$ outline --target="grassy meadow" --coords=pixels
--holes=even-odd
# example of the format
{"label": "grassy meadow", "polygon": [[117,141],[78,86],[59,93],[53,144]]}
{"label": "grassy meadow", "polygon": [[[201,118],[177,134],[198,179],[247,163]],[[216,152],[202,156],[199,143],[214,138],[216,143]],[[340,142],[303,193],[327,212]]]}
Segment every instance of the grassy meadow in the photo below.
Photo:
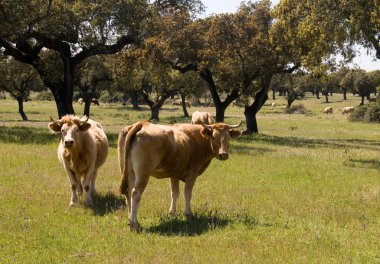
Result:
{"label": "grassy meadow", "polygon": [[[214,159],[204,174],[198,178],[193,191],[192,207],[195,217],[188,223],[182,213],[184,205],[182,182],[177,216],[167,216],[170,200],[170,181],[151,179],[141,201],[138,218],[144,230],[138,234],[129,231],[127,213],[123,208],[124,200],[118,193],[120,175],[117,161],[116,146],[117,133],[125,125],[151,117],[147,106],[139,111],[117,105],[92,106],[92,118],[102,124],[109,138],[110,150],[108,158],[98,175],[96,195],[93,208],[85,208],[83,196],[77,206],[69,209],[70,189],[69,180],[57,158],[59,136],[50,134],[47,127],[49,116],[57,116],[54,102],[34,101],[25,103],[25,111],[30,121],[20,121],[16,100],[0,100],[0,263],[380,263],[380,124],[352,123],[337,110],[345,106],[357,106],[361,98],[351,96],[344,102],[340,94],[333,94],[328,104],[309,96],[304,100],[293,102],[304,104],[309,113],[305,115],[283,113],[286,103],[283,97],[278,98],[276,108],[270,107],[270,99],[258,115],[259,134],[241,137],[231,143],[230,159],[223,162]],[[168,103],[160,113],[161,123],[190,122],[182,117],[181,109]],[[232,124],[244,119],[243,108],[231,107],[226,110],[226,122]],[[325,106],[333,106],[334,115],[322,115]],[[205,110],[215,114],[214,108],[188,108],[190,114],[196,110]],[[74,103],[76,113],[82,113],[81,105]]]}

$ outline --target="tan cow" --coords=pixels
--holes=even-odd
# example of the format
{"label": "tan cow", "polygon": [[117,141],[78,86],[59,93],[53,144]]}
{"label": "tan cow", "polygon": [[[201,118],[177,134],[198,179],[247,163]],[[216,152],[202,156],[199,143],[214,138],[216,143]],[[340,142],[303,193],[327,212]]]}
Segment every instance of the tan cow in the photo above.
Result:
{"label": "tan cow", "polygon": [[83,98],[79,98],[78,100],[78,104],[81,105],[82,105],[84,101]]}
{"label": "tan cow", "polygon": [[215,123],[213,118],[212,118],[211,114],[207,112],[203,112],[195,111],[192,115],[191,125],[192,124],[201,124],[210,125]]}
{"label": "tan cow", "polygon": [[277,105],[277,103],[276,102],[272,102],[271,105],[271,107],[276,107]]}
{"label": "tan cow", "polygon": [[[81,118],[71,115],[67,115],[56,121],[51,118],[52,122],[48,126],[53,132],[61,134],[61,140],[58,147],[58,157],[70,179],[72,192],[70,206],[76,204],[78,200],[77,194],[80,195],[83,193],[82,184],[86,192],[85,206],[92,206],[92,201],[91,194],[95,194],[95,184],[98,168],[105,162],[108,152],[108,141],[101,125],[85,116]],[[81,177],[83,180],[81,184]]]}
{"label": "tan cow", "polygon": [[333,108],[331,107],[326,107],[323,112],[325,114],[333,114]]}
{"label": "tan cow", "polygon": [[353,112],[355,108],[353,107],[344,107],[342,110],[342,114],[346,114],[351,113]]}
{"label": "tan cow", "polygon": [[129,220],[131,231],[139,231],[139,225],[137,219],[137,213],[141,197],[147,185],[150,176],[158,178],[170,178],[171,186],[171,194],[172,198],[169,213],[174,213],[176,210],[176,203],[179,196],[179,180],[184,181],[185,185],[184,195],[185,197],[185,214],[188,220],[192,215],[190,205],[190,201],[194,184],[197,177],[202,174],[209,165],[213,158],[224,160],[228,159],[229,139],[240,136],[242,132],[232,129],[241,125],[230,126],[222,123],[218,123],[213,125],[196,125],[186,124],[164,125],[158,125],[147,122],[141,121],[126,127],[119,133],[118,144],[118,151],[120,168],[122,173],[122,180],[120,188],[121,193],[126,195],[129,212]]}

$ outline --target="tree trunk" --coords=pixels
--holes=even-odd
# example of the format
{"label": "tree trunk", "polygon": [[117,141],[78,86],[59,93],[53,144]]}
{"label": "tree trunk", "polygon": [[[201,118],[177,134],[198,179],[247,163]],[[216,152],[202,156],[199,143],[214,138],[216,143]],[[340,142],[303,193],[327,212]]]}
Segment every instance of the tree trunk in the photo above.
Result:
{"label": "tree trunk", "polygon": [[319,95],[319,91],[317,91],[315,92],[317,99],[320,99]]}
{"label": "tree trunk", "polygon": [[276,99],[275,92],[276,92],[275,89],[272,89],[272,99],[275,100]]}
{"label": "tree trunk", "polygon": [[53,94],[55,101],[57,109],[58,115],[58,119],[61,119],[64,115],[68,114],[67,113],[63,100],[61,100],[61,97],[53,92]]}
{"label": "tree trunk", "polygon": [[296,99],[295,96],[292,96],[288,95],[287,104],[287,108],[290,108],[292,104],[295,100]]}
{"label": "tree trunk", "polygon": [[360,105],[364,105],[364,101],[365,97],[363,94],[361,97],[361,101]]}
{"label": "tree trunk", "polygon": [[221,103],[217,103],[219,104],[215,104],[216,112],[215,122],[224,122],[225,111],[227,107]]}
{"label": "tree trunk", "polygon": [[152,108],[151,106],[151,116],[150,120],[155,120],[159,121],[159,114],[160,106],[156,105],[155,104]]}
{"label": "tree trunk", "polygon": [[181,93],[182,106],[184,114],[184,117],[189,117],[189,115],[186,108],[186,100],[185,95],[182,95]]}
{"label": "tree trunk", "polygon": [[261,90],[256,94],[255,99],[252,105],[248,106],[245,107],[244,116],[245,114],[246,120],[246,125],[247,127],[245,132],[244,130],[244,134],[258,133],[258,128],[257,124],[256,115],[265,103],[267,101],[268,97],[267,92],[268,94],[269,85],[271,81],[272,75],[266,77],[263,81]]}
{"label": "tree trunk", "polygon": [[18,105],[19,114],[20,114],[23,120],[24,121],[28,121],[28,119],[23,109],[23,98],[21,97],[17,97]]}
{"label": "tree trunk", "polygon": [[131,103],[132,103],[134,109],[138,109],[139,107],[138,96],[138,92],[134,89],[133,89],[130,94],[131,99]]}
{"label": "tree trunk", "polygon": [[346,100],[347,100],[347,95],[346,97],[347,91],[347,89],[343,89],[343,99]]}
{"label": "tree trunk", "polygon": [[91,102],[92,98],[90,97],[89,97],[85,99],[84,102],[84,110],[83,114],[88,117],[90,117],[90,110]]}
{"label": "tree trunk", "polygon": [[72,103],[73,99],[74,81],[74,77],[75,65],[71,58],[65,58],[61,56],[64,66],[64,79],[62,87],[59,92],[64,100],[63,100],[65,108],[66,113],[64,114],[75,114]]}
{"label": "tree trunk", "polygon": [[328,97],[329,96],[327,92],[325,94],[325,102],[328,103],[329,102]]}

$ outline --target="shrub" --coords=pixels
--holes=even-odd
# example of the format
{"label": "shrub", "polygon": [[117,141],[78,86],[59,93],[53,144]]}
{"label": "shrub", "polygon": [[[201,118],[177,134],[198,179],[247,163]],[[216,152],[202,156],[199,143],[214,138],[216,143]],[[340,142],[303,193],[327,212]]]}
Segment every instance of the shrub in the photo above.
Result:
{"label": "shrub", "polygon": [[297,105],[293,105],[289,108],[285,108],[284,112],[288,114],[306,114],[307,112],[307,111],[303,104],[299,104]]}
{"label": "shrub", "polygon": [[53,94],[49,91],[41,91],[43,92],[39,92],[36,97],[36,100],[41,101],[53,101],[54,99],[54,98]]}
{"label": "shrub", "polygon": [[363,122],[376,123],[380,123],[380,101],[378,102],[360,106],[356,108],[355,109],[353,113],[348,117],[349,121],[354,122]]}

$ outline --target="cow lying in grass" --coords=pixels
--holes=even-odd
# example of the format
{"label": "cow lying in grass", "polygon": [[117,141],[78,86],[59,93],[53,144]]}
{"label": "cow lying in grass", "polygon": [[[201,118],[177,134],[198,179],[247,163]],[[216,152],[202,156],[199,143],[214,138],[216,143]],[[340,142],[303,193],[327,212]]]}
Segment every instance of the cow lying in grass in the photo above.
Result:
{"label": "cow lying in grass", "polygon": [[95,184],[98,168],[105,162],[108,152],[108,141],[101,125],[85,116],[81,118],[72,115],[68,115],[59,120],[53,120],[51,117],[51,122],[48,126],[53,132],[61,134],[61,140],[58,147],[58,157],[70,179],[72,194],[70,202],[70,207],[78,202],[78,196],[83,193],[82,185],[86,192],[85,206],[92,206],[92,201],[91,194],[95,193]]}
{"label": "cow lying in grass", "polygon": [[129,212],[129,220],[131,231],[139,231],[139,225],[137,219],[137,213],[141,197],[147,185],[150,175],[159,179],[164,178],[170,178],[172,194],[172,200],[169,212],[173,214],[176,210],[176,203],[179,196],[179,180],[185,181],[185,214],[188,219],[192,216],[190,205],[190,201],[192,194],[192,190],[197,177],[202,174],[209,165],[213,158],[224,160],[228,159],[229,139],[240,136],[242,132],[232,129],[241,125],[230,126],[222,123],[218,123],[213,125],[195,125],[187,124],[165,125],[157,125],[147,122],[142,121],[126,127],[119,133],[118,144],[118,150],[120,169],[122,173],[122,180],[120,188],[121,193],[126,195]]}

